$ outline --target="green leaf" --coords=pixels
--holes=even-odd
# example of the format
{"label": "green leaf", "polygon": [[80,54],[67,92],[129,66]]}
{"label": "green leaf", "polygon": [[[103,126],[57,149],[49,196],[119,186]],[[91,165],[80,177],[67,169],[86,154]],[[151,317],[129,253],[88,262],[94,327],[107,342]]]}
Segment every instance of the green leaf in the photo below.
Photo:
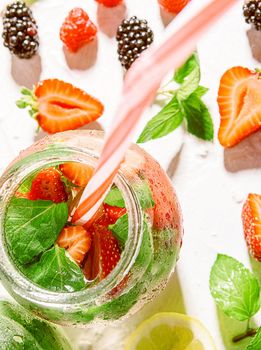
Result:
{"label": "green leaf", "polygon": [[260,350],[261,348],[261,326],[258,330],[257,334],[255,336],[251,341],[247,347],[246,350]]}
{"label": "green leaf", "polygon": [[[71,350],[72,348],[63,334],[59,331],[58,327],[39,318],[18,305],[11,303],[8,301],[0,300],[0,346],[1,350],[8,349],[22,349],[61,350]],[[32,342],[33,346],[28,345]],[[19,332],[17,335],[17,329]],[[19,333],[22,337],[20,338]],[[11,319],[11,323],[9,323]]]}
{"label": "green leaf", "polygon": [[122,208],[125,208],[125,203],[121,192],[118,187],[114,186],[110,189],[110,190],[106,197],[105,196],[104,203],[109,205],[111,206],[114,206]]}
{"label": "green leaf", "polygon": [[201,139],[209,141],[213,140],[214,134],[214,128],[212,119],[207,107],[206,106],[197,95],[193,93],[184,101],[182,103],[183,108],[185,112],[185,116],[187,121],[187,128],[190,133],[196,136]]}
{"label": "green leaf", "polygon": [[16,102],[16,106],[21,109],[25,109],[27,106],[27,102],[23,100],[17,100]]}
{"label": "green leaf", "polygon": [[25,87],[24,87],[22,88],[21,89],[21,94],[25,96],[33,96],[33,94],[32,90],[29,89]]}
{"label": "green leaf", "polygon": [[30,175],[23,181],[23,182],[19,188],[18,191],[19,192],[23,194],[25,194],[29,192],[30,192],[32,184],[32,181],[35,176],[35,173],[34,173]]}
{"label": "green leaf", "polygon": [[166,135],[167,135],[173,131],[182,123],[184,116],[183,112],[180,107],[179,103],[175,95],[170,102],[155,116],[148,122],[143,131],[139,137],[136,143],[143,143],[153,139],[157,139]]}
{"label": "green leaf", "polygon": [[200,98],[206,94],[209,90],[209,89],[203,86],[198,86],[198,87],[193,93],[193,95],[195,95]]}
{"label": "green leaf", "polygon": [[10,251],[19,262],[23,264],[31,262],[35,257],[49,248],[53,245],[62,229],[66,223],[68,218],[68,208],[66,203],[62,203],[56,204],[51,201],[33,201],[22,198],[13,198],[10,203],[7,210],[5,222],[5,232],[7,244]]}
{"label": "green leaf", "polygon": [[255,277],[249,270],[245,268],[243,264],[229,256],[223,255],[218,255],[216,260],[211,270],[210,279],[210,291],[217,304],[223,311],[228,316],[240,321],[248,320],[251,317],[260,309],[260,289],[258,281]]}
{"label": "green leaf", "polygon": [[134,190],[138,199],[139,199],[140,205],[142,209],[148,209],[154,207],[155,204],[153,199],[151,190],[147,181],[145,180],[140,180],[143,182],[135,184],[133,187]]}
{"label": "green leaf", "polygon": [[126,213],[117,220],[115,224],[111,225],[108,226],[109,230],[111,230],[116,238],[119,242],[121,246],[123,249],[128,238],[128,227],[129,229],[128,220],[128,214]]}
{"label": "green leaf", "polygon": [[85,287],[84,275],[80,268],[76,263],[66,256],[66,252],[64,248],[61,248],[56,245],[49,250],[43,253],[39,262],[37,262],[28,267],[24,268],[23,271],[25,275],[37,284],[49,290],[57,292],[71,292],[80,290]]}
{"label": "green leaf", "polygon": [[199,61],[198,56],[196,52],[194,52],[182,66],[178,69],[176,71],[174,75],[174,79],[178,84],[182,84],[185,80],[199,65]]}
{"label": "green leaf", "polygon": [[[154,207],[154,203],[149,185],[146,180],[140,180],[142,181],[138,183],[133,185],[133,188],[142,208],[144,209],[148,209],[149,208]],[[118,187],[114,186],[113,186],[107,195],[104,200],[104,203],[110,205],[110,206],[114,206],[122,208],[125,208],[125,203],[121,192]]]}
{"label": "green leaf", "polygon": [[177,83],[182,84],[178,90],[177,94],[177,98],[181,101],[185,100],[185,99],[193,93],[197,88],[199,84],[201,76],[200,70],[200,66],[198,57],[197,53],[194,53],[185,63],[182,67],[177,70],[175,74],[174,79]]}
{"label": "green leaf", "polygon": [[144,215],[143,222],[143,235],[142,242],[141,244],[139,253],[135,262],[135,266],[136,265],[143,268],[148,267],[151,262],[153,258],[153,253],[154,249],[152,240],[151,231],[149,225],[148,225],[146,217]]}

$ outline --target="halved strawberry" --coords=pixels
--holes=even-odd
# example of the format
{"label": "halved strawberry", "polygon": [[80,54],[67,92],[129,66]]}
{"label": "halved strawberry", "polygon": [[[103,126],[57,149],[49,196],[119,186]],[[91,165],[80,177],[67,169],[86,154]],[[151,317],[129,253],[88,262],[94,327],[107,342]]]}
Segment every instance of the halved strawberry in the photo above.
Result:
{"label": "halved strawberry", "polygon": [[61,176],[58,171],[53,168],[48,168],[40,171],[32,181],[31,190],[28,197],[32,200],[50,200],[56,203],[64,202],[68,200],[68,197],[65,186],[61,179]]}
{"label": "halved strawberry", "polygon": [[261,74],[239,66],[238,67],[234,67],[225,72],[221,79],[218,95],[218,102],[221,119],[219,133],[218,135],[220,143],[225,147],[231,147],[252,133],[261,128]]}
{"label": "halved strawberry", "polygon": [[86,261],[83,268],[83,272],[88,280],[93,280],[98,277],[98,281],[104,279],[115,267],[118,263],[121,257],[121,253],[117,239],[114,236],[106,227],[100,226],[96,226],[93,235],[93,239],[91,248]]}
{"label": "halved strawberry", "polygon": [[259,261],[261,261],[261,195],[255,194],[249,194],[247,199],[243,207],[242,216],[244,231],[245,239],[250,252],[253,257]]}
{"label": "halved strawberry", "polygon": [[57,244],[61,247],[67,249],[67,251],[73,260],[80,266],[83,260],[86,254],[90,249],[92,240],[90,232],[86,231],[82,226],[66,226],[62,231],[59,236],[57,240]]}
{"label": "halved strawberry", "polygon": [[23,97],[17,103],[18,108],[25,108],[29,107],[29,114],[36,119],[42,129],[49,133],[53,133],[76,129],[95,120],[101,116],[103,112],[103,105],[95,98],[91,96],[84,91],[76,87],[69,83],[56,79],[47,79],[37,84],[33,91],[26,89],[21,90]]}
{"label": "halved strawberry", "polygon": [[64,176],[71,181],[74,185],[85,187],[88,183],[93,174],[94,169],[88,165],[80,163],[74,162],[68,162],[70,163],[65,163],[59,166],[60,169]]}

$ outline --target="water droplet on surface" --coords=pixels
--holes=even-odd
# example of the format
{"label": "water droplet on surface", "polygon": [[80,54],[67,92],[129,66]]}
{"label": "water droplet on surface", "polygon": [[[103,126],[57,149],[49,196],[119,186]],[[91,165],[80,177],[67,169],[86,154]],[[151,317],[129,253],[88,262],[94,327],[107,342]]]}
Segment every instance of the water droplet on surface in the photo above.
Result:
{"label": "water droplet on surface", "polygon": [[17,343],[22,343],[23,341],[23,337],[19,335],[15,335],[14,337],[13,335],[13,340]]}

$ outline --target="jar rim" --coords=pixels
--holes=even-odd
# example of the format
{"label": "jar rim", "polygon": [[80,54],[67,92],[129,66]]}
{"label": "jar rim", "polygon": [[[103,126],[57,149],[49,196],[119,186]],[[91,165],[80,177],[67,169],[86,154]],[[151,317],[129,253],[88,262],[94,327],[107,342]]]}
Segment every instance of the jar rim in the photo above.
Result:
{"label": "jar rim", "polygon": [[[47,137],[54,142],[53,146],[23,157],[21,162],[13,163],[13,166],[7,170],[1,179],[0,184],[0,214],[1,218],[0,247],[0,273],[11,289],[13,293],[35,304],[56,308],[77,305],[94,303],[102,304],[105,297],[108,302],[108,294],[113,288],[117,286],[128,273],[133,265],[140,249],[143,233],[143,216],[139,201],[134,191],[130,185],[123,172],[120,170],[114,182],[121,191],[123,195],[128,213],[129,223],[129,227],[128,238],[120,260],[111,273],[99,283],[76,292],[55,292],[41,287],[37,285],[30,280],[18,269],[9,253],[5,241],[4,225],[6,208],[7,210],[10,200],[24,178],[43,166],[72,161],[85,162],[92,161],[92,166],[98,161],[99,154],[89,150],[87,147],[76,147],[55,141],[56,136]],[[88,134],[97,137],[97,141],[101,142],[103,134],[100,132]],[[73,135],[72,131],[63,134]]]}

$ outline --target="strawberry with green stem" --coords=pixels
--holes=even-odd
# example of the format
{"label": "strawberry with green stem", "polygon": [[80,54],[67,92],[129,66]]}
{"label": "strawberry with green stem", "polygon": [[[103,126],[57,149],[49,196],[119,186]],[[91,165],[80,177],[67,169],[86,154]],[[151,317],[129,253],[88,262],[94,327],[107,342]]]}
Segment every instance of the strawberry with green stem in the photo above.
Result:
{"label": "strawberry with green stem", "polygon": [[16,104],[20,108],[27,108],[30,116],[37,120],[39,126],[45,131],[49,133],[53,133],[76,129],[95,120],[101,116],[103,112],[103,105],[95,98],[91,96],[84,91],[76,87],[69,83],[56,79],[48,79],[38,83],[32,91],[25,88],[21,89],[22,97]]}
{"label": "strawberry with green stem", "polygon": [[[212,119],[207,107],[202,100],[202,96],[208,91],[208,89],[199,85],[201,76],[199,60],[197,53],[194,53],[175,73],[170,82],[158,91],[158,96],[163,96],[166,100],[166,104],[147,124],[138,139],[137,143],[142,143],[165,136],[172,132],[185,122],[188,132],[203,140],[212,141],[214,136],[214,128]],[[175,83],[175,88],[168,88]]]}

